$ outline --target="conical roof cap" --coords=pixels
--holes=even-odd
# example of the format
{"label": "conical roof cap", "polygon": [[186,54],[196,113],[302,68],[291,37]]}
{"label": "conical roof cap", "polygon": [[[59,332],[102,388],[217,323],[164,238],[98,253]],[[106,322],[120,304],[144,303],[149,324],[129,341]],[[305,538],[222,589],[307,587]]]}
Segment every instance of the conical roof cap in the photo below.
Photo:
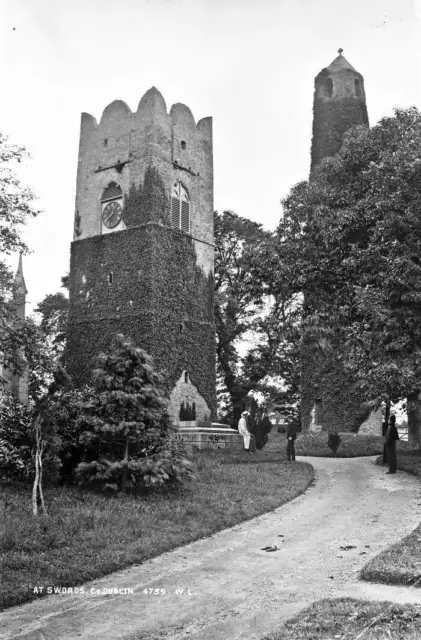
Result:
{"label": "conical roof cap", "polygon": [[350,64],[344,56],[343,56],[341,52],[334,60],[334,61],[326,68],[331,71],[350,70],[356,73],[358,73],[354,67]]}

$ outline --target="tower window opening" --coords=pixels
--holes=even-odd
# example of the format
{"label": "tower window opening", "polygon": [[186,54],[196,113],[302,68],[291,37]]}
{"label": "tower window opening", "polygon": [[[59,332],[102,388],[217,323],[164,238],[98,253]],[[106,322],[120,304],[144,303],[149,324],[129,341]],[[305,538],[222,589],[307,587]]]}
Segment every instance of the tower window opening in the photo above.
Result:
{"label": "tower window opening", "polygon": [[332,78],[328,77],[325,81],[324,86],[326,95],[330,98],[332,97],[333,93],[333,82]]}
{"label": "tower window opening", "polygon": [[360,81],[357,79],[355,79],[355,88],[356,96],[359,98],[363,97],[362,96],[362,90]]}
{"label": "tower window opening", "polygon": [[184,377],[184,381],[187,385],[189,382],[189,377],[187,372],[185,372]]}
{"label": "tower window opening", "polygon": [[331,98],[333,94],[333,81],[331,77],[324,77],[321,82],[319,90],[319,95],[323,97],[327,97]]}
{"label": "tower window opening", "polygon": [[183,141],[181,141],[181,147],[184,151],[186,148],[186,143],[183,139]]}
{"label": "tower window opening", "polygon": [[117,183],[113,182],[111,182],[104,190],[101,197],[101,202],[103,202],[119,198],[123,197],[122,196],[122,192],[121,188]]}
{"label": "tower window opening", "polygon": [[113,273],[111,272],[109,272],[108,281],[110,285],[113,283]]}
{"label": "tower window opening", "polygon": [[190,202],[188,194],[186,190],[182,184],[179,182],[174,185],[171,195],[171,226],[174,228],[180,229],[187,233],[190,233]]}

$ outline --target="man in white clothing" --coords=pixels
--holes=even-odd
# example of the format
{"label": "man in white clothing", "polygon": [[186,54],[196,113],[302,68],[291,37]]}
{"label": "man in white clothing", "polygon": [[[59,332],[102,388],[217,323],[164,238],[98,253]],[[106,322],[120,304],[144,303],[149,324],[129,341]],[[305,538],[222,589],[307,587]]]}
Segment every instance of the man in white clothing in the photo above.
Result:
{"label": "man in white clothing", "polygon": [[256,451],[254,435],[250,433],[247,424],[247,418],[249,414],[248,410],[241,413],[241,417],[238,424],[238,428],[239,434],[243,436],[244,445],[244,449],[250,453]]}

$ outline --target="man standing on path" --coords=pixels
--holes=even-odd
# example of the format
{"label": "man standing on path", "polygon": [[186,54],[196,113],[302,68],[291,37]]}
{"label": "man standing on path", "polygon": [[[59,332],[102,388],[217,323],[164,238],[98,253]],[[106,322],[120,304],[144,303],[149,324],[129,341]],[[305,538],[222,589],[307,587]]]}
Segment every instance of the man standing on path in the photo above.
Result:
{"label": "man standing on path", "polygon": [[293,420],[288,426],[286,435],[287,437],[287,460],[290,461],[290,460],[295,461],[295,442],[297,435],[297,423]]}
{"label": "man standing on path", "polygon": [[385,445],[387,453],[387,458],[389,465],[389,469],[388,474],[395,474],[397,466],[396,447],[396,442],[399,438],[398,432],[396,426],[396,417],[392,414],[390,417],[390,423],[386,434],[385,441]]}

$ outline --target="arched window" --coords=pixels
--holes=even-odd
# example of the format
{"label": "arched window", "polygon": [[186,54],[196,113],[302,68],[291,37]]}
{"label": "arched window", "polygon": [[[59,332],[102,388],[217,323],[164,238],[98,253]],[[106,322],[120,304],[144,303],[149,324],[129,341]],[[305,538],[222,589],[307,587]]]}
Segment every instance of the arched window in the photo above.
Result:
{"label": "arched window", "polygon": [[322,89],[322,95],[324,95],[330,98],[332,97],[333,93],[333,82],[332,78],[328,77],[323,80]]}
{"label": "arched window", "polygon": [[101,198],[101,202],[104,202],[120,198],[122,197],[122,191],[120,187],[117,183],[113,182],[111,182],[104,190]]}
{"label": "arched window", "polygon": [[359,80],[357,79],[355,79],[355,89],[356,95],[358,98],[362,97],[362,93],[361,84]]}
{"label": "arched window", "polygon": [[180,229],[190,234],[190,202],[188,194],[183,185],[180,182],[176,182],[172,190],[171,197],[171,226],[174,228]]}

